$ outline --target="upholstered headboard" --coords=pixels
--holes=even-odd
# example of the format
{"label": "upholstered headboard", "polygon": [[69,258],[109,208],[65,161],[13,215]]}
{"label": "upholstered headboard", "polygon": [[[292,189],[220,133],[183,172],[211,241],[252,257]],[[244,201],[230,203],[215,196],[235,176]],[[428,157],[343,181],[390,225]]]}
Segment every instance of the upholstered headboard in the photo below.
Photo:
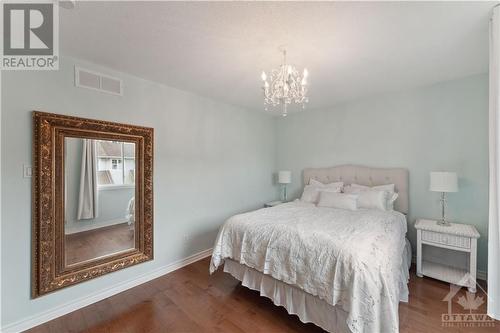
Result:
{"label": "upholstered headboard", "polygon": [[390,184],[395,184],[395,190],[398,194],[398,198],[395,202],[395,210],[407,214],[409,205],[408,185],[409,183],[409,173],[407,169],[401,168],[376,168],[353,165],[343,165],[327,168],[308,168],[303,171],[304,185],[308,185],[311,178],[321,182],[326,183],[341,181],[345,184],[350,184],[354,183],[362,185],[371,186]]}

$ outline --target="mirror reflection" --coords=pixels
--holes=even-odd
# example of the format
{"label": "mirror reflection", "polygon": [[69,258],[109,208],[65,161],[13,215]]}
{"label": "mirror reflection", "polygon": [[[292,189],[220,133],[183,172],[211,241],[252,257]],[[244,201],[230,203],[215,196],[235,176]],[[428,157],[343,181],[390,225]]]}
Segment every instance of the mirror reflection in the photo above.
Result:
{"label": "mirror reflection", "polygon": [[64,249],[66,266],[100,258],[135,248],[135,172],[136,168],[135,153],[135,144],[127,142],[66,137],[64,154],[65,188],[65,204]]}

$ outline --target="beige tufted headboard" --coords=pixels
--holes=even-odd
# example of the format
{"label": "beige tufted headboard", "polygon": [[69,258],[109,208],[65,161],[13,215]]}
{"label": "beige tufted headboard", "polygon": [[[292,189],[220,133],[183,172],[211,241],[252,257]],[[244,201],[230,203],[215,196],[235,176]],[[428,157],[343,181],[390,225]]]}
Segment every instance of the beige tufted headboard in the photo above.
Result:
{"label": "beige tufted headboard", "polygon": [[408,191],[409,177],[409,173],[407,169],[403,168],[376,168],[353,165],[343,165],[327,168],[308,168],[304,170],[303,175],[305,185],[309,184],[309,180],[312,178],[324,183],[337,182],[343,181],[345,185],[354,183],[362,185],[371,186],[390,184],[395,184],[395,190],[399,195],[395,203],[395,210],[405,214],[408,214],[409,198]]}

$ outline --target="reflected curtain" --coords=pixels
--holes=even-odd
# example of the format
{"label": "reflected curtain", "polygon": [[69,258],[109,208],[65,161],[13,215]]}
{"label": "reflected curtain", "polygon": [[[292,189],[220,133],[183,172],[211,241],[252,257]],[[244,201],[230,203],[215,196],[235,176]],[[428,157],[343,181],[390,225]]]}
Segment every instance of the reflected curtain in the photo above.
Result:
{"label": "reflected curtain", "polygon": [[500,188],[500,7],[496,6],[493,10],[493,14],[490,24],[490,57],[489,80],[489,158],[490,162],[489,169],[489,202],[488,257],[488,315],[496,319],[500,319],[500,230],[499,226],[500,208],[499,200]]}
{"label": "reflected curtain", "polygon": [[97,179],[97,161],[95,141],[90,139],[83,139],[81,171],[80,179],[79,196],[77,218],[79,220],[96,218],[98,214],[98,202]]}

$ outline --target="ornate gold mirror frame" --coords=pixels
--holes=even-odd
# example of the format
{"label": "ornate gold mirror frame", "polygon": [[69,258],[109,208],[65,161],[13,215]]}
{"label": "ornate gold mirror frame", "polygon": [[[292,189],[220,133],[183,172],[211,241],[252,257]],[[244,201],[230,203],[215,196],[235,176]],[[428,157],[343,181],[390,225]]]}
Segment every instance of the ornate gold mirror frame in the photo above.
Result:
{"label": "ornate gold mirror frame", "polygon": [[[33,170],[32,193],[32,298],[38,297],[47,293],[91,279],[124,268],[153,259],[153,129],[144,127],[60,115],[33,111]],[[135,144],[135,241],[135,248],[69,266],[64,264],[64,225],[65,221],[64,178],[64,141],[65,137],[71,137],[128,142]]]}

